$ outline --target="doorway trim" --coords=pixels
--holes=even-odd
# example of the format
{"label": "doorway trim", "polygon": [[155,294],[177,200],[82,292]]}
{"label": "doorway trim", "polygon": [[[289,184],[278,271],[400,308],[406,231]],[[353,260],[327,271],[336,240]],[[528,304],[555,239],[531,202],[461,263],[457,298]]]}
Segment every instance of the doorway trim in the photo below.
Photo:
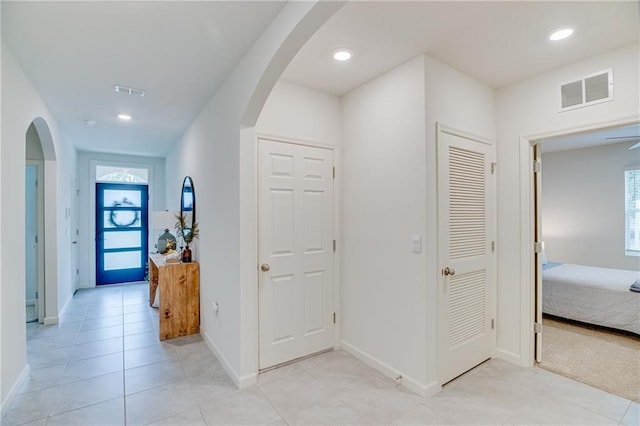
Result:
{"label": "doorway trim", "polygon": [[[302,138],[292,138],[263,133],[254,133],[254,175],[255,195],[254,199],[255,225],[255,258],[256,272],[260,259],[260,242],[259,238],[260,204],[259,200],[260,194],[259,145],[261,140],[330,150],[333,157],[333,214],[332,218],[333,226],[332,232],[335,243],[333,254],[333,269],[332,274],[333,288],[332,303],[335,316],[333,327],[333,349],[338,348],[340,344],[340,283],[339,279],[340,263],[339,248],[340,244],[339,203],[340,195],[339,190],[340,186],[338,169],[340,153],[337,145],[309,140]],[[260,330],[260,317],[259,313],[260,295],[260,274],[256,273],[255,279],[256,283],[255,289],[256,311],[256,329]],[[256,372],[260,374],[260,336],[257,332],[256,339]],[[269,370],[275,367],[269,367],[264,370]]]}
{"label": "doorway trim", "polygon": [[37,283],[36,288],[38,295],[36,302],[37,321],[43,324],[46,313],[45,307],[46,305],[45,279],[45,232],[44,219],[45,215],[44,196],[44,160],[26,160],[26,166],[32,166],[36,168],[37,178],[37,196],[36,209],[37,235],[39,240],[37,244]]}
{"label": "doorway trim", "polygon": [[[89,182],[88,195],[89,193],[88,205],[89,219],[87,232],[88,236],[84,241],[80,239],[78,244],[84,243],[88,243],[89,253],[89,264],[88,285],[79,285],[80,288],[91,288],[96,287],[96,243],[95,238],[96,221],[95,217],[96,213],[95,209],[96,203],[96,167],[100,165],[127,168],[134,168],[147,169],[148,173],[148,179],[147,183],[148,189],[148,208],[150,212],[154,209],[155,203],[154,199],[155,183],[154,167],[153,163],[135,162],[127,162],[96,159],[89,159]],[[148,247],[154,247],[154,239],[150,231],[148,237]]]}
{"label": "doorway trim", "polygon": [[[258,310],[259,300],[259,283],[260,277],[256,270],[259,260],[259,236],[258,232],[259,212],[258,194],[259,190],[258,153],[258,143],[262,139],[311,147],[329,149],[333,151],[333,164],[335,171],[333,194],[333,234],[336,241],[336,246],[333,256],[333,308],[337,315],[334,327],[333,348],[340,348],[341,324],[341,301],[340,297],[341,291],[340,273],[341,267],[341,221],[340,217],[341,207],[341,148],[338,143],[334,144],[303,138],[295,138],[263,132],[256,132],[252,128],[254,174],[253,178],[254,192],[253,196],[254,228],[254,241],[253,256],[256,267],[254,279],[255,283],[255,328],[259,330],[259,314]],[[259,373],[259,333],[255,334],[255,347],[256,353],[255,364],[256,378]]]}
{"label": "doorway trim", "polygon": [[535,339],[534,326],[536,314],[535,304],[536,300],[535,259],[534,245],[535,219],[535,199],[533,171],[534,151],[533,146],[539,144],[541,140],[602,129],[640,123],[638,115],[632,115],[601,122],[597,122],[584,125],[560,129],[537,134],[522,136],[519,139],[520,165],[520,211],[521,215],[520,238],[520,279],[521,297],[520,303],[521,319],[521,365],[530,367],[535,365]]}
{"label": "doorway trim", "polygon": [[[436,374],[438,382],[441,386],[454,378],[447,375],[444,360],[445,355],[454,356],[453,352],[445,351],[444,345],[448,347],[449,330],[442,328],[444,316],[449,314],[448,295],[444,298],[444,288],[449,286],[449,280],[444,273],[445,266],[450,265],[449,254],[443,250],[443,241],[442,226],[449,221],[449,211],[446,212],[444,220],[440,200],[443,195],[443,179],[449,179],[448,174],[443,174],[443,162],[448,162],[447,151],[451,145],[444,145],[444,135],[449,135],[487,147],[488,157],[483,166],[496,164],[496,144],[493,140],[451,127],[438,122],[436,126],[436,139],[437,207],[438,211],[437,220],[437,265],[436,272],[437,328],[436,333],[438,345],[437,352]],[[489,326],[489,318],[494,325],[497,317],[497,253],[493,250],[489,251],[489,241],[495,242],[497,238],[497,181],[491,165],[491,170],[486,170],[488,178],[485,182],[485,193],[487,200],[484,207],[486,212],[485,245],[487,259],[485,265],[489,274],[485,281],[486,287],[485,294],[487,295],[484,333],[488,333],[488,339],[490,343],[490,350],[484,355],[489,357],[481,360],[476,364],[467,366],[473,368],[488,359],[495,356],[496,348],[496,330],[493,325]],[[457,375],[462,374],[466,370],[461,370]]]}
{"label": "doorway trim", "polygon": [[64,310],[64,306],[60,307],[58,303],[58,234],[58,216],[57,161],[54,143],[49,125],[43,117],[37,116],[31,122],[35,128],[38,136],[44,157],[42,182],[44,195],[43,206],[45,213],[43,217],[44,225],[43,236],[44,264],[44,317],[38,320],[47,325],[57,324],[59,320],[59,314]]}

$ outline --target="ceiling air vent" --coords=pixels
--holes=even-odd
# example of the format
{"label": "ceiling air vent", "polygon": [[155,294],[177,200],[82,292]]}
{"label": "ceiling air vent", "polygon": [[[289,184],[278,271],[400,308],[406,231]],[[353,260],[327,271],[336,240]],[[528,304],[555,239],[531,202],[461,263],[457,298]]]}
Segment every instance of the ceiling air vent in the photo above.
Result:
{"label": "ceiling air vent", "polygon": [[560,112],[564,111],[613,100],[613,82],[612,69],[609,69],[588,75],[581,79],[560,85],[561,103]]}
{"label": "ceiling air vent", "polygon": [[114,86],[114,90],[116,93],[120,93],[127,94],[135,96],[144,96],[146,92],[144,89],[139,89],[121,85],[115,84]]}

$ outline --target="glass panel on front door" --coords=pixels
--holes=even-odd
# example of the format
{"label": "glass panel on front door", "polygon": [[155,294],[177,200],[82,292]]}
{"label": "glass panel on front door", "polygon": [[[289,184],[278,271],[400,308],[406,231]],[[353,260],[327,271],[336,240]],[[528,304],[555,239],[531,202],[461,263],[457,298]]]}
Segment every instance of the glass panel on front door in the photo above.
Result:
{"label": "glass panel on front door", "polygon": [[140,281],[145,279],[148,248],[148,185],[117,184],[113,183],[96,183],[96,281],[97,285],[106,284]]}

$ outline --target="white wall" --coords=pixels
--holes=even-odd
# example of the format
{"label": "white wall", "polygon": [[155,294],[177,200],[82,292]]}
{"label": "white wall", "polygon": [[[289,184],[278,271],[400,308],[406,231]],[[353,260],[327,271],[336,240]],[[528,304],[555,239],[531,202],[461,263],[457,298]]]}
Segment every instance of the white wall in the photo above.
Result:
{"label": "white wall", "polygon": [[343,174],[342,260],[342,344],[345,348],[382,366],[386,364],[407,380],[423,386],[427,383],[426,361],[427,341],[427,316],[434,314],[426,310],[427,292],[426,251],[415,255],[411,250],[411,234],[421,234],[427,243],[425,208],[426,179],[425,154],[425,65],[423,57],[419,57],[369,82],[344,96],[342,101],[343,119]]}
{"label": "white wall", "polygon": [[[247,267],[243,269],[242,281],[248,284],[246,299],[254,301],[247,304],[247,309],[253,309],[254,324],[253,333],[249,333],[245,339],[254,345],[246,344],[249,355],[246,360],[248,370],[256,372],[258,364],[258,277],[256,265],[259,263],[257,247],[258,235],[258,218],[257,137],[266,136],[280,140],[311,143],[334,147],[334,165],[338,171],[337,178],[334,182],[334,238],[340,241],[340,234],[337,228],[339,209],[340,183],[340,142],[341,122],[340,97],[280,81],[275,86],[267,99],[254,129],[241,135],[240,150],[240,160],[241,190],[240,201],[243,214],[241,232],[241,243]],[[334,256],[334,293],[337,297],[339,289],[339,280],[340,262],[339,254]],[[339,310],[339,296],[336,301],[334,309]]]}
{"label": "white wall", "polygon": [[[40,139],[35,127],[32,123],[27,130],[26,135],[26,159],[38,162],[39,167],[44,167],[44,156]],[[36,296],[38,274],[36,259],[34,261],[27,264],[25,268],[26,280],[26,297],[27,301],[34,300]],[[37,203],[42,203],[37,198],[27,196],[26,203],[26,211],[25,218],[26,224],[31,224],[36,227],[33,232],[37,235]],[[37,169],[32,168],[27,170],[27,184],[37,181]],[[25,245],[33,244],[33,241],[26,240]],[[25,256],[33,252],[27,248]]]}
{"label": "white wall", "polygon": [[[496,97],[498,132],[497,154],[498,200],[498,311],[497,338],[501,356],[522,365],[531,365],[533,349],[529,318],[532,318],[531,283],[533,258],[528,255],[530,251],[523,246],[532,230],[530,217],[529,186],[525,177],[529,176],[526,161],[521,167],[521,154],[526,157],[528,153],[528,143],[520,141],[520,137],[538,139],[560,133],[574,133],[575,129],[616,120],[622,120],[639,117],[639,45],[632,45],[555,70],[498,90]],[[615,85],[613,101],[564,112],[558,113],[558,88],[560,84],[606,68],[613,68]]]}
{"label": "white wall", "polygon": [[[12,378],[5,379],[3,371],[5,365],[3,353],[3,349],[5,341],[2,324],[3,319],[0,313],[0,417],[6,402],[10,403],[12,396],[8,395],[10,391],[3,391],[3,388],[11,389]],[[4,300],[3,296],[4,290],[4,270],[3,266],[4,262],[3,252],[2,248],[4,240],[2,207],[3,205],[2,197],[0,194],[0,309],[4,308]],[[2,125],[4,118],[2,106],[3,102],[0,98],[0,164],[3,164],[3,151],[2,147],[5,135],[1,133]],[[2,66],[0,66],[0,95],[3,91],[4,75]],[[3,58],[1,50],[4,50],[4,44],[0,39],[0,65],[2,64]],[[2,174],[0,171],[0,189],[4,188]],[[15,377],[12,382],[15,383]],[[1,15],[1,7],[0,14]]]}
{"label": "white wall", "polygon": [[[421,56],[379,77],[343,97],[343,235],[342,280],[343,346],[387,374],[403,374],[403,384],[424,395],[437,391],[437,337],[436,286],[440,279],[437,259],[436,122],[490,139],[495,137],[493,90],[465,75],[431,58]],[[419,255],[411,252],[411,237],[414,233],[422,235],[423,251]]]}
{"label": "white wall", "polygon": [[[149,251],[153,250],[155,242],[158,236],[153,234],[151,221],[153,211],[164,210],[179,211],[179,202],[173,205],[167,205],[165,198],[166,185],[165,178],[165,158],[146,157],[88,152],[78,152],[77,164],[78,181],[80,191],[78,203],[78,222],[79,236],[78,241],[79,263],[79,272],[78,282],[80,288],[94,287],[96,282],[95,267],[95,173],[92,164],[99,164],[118,165],[124,167],[146,168],[150,171],[149,178],[149,202],[148,206],[149,212]],[[179,196],[180,187],[177,191]]]}
{"label": "white wall", "polygon": [[624,172],[626,167],[633,166],[640,167],[640,153],[627,150],[631,143],[619,143],[610,145],[542,154],[542,238],[545,242],[547,257],[553,261],[619,269],[638,270],[640,257],[625,255],[625,216]]}
{"label": "white wall", "polygon": [[0,396],[3,406],[14,395],[21,376],[26,370],[25,293],[25,277],[24,264],[25,194],[24,179],[16,179],[16,176],[24,176],[26,131],[35,118],[50,131],[41,134],[42,128],[36,126],[43,143],[45,162],[45,202],[48,206],[45,219],[47,237],[45,243],[46,257],[53,261],[47,268],[46,320],[57,322],[57,315],[72,294],[71,265],[71,237],[64,232],[68,221],[64,213],[71,200],[70,184],[76,158],[75,151],[71,145],[60,138],[57,130],[56,121],[41,99],[9,50],[3,42],[2,48],[2,143],[0,147],[2,161],[0,171],[2,186],[0,196],[2,205],[13,207],[2,211],[1,232],[1,246],[10,250],[2,249],[0,283],[2,303],[0,317],[2,355]]}
{"label": "white wall", "polygon": [[304,87],[280,81],[275,86],[265,104],[255,127],[256,133],[263,135],[273,135],[295,140],[320,143],[333,146],[337,145],[340,139],[341,123],[340,97]]}
{"label": "white wall", "polygon": [[26,137],[26,160],[39,160],[44,161],[44,156],[40,139],[37,133],[35,126],[32,123],[27,130]]}
{"label": "white wall", "polygon": [[427,357],[428,380],[435,380],[436,374],[437,340],[437,285],[445,285],[440,270],[447,265],[438,265],[437,224],[437,215],[438,207],[436,153],[437,140],[436,123],[476,136],[484,140],[495,141],[496,136],[495,119],[495,93],[493,89],[462,73],[430,57],[425,57],[426,87],[426,172],[426,208],[427,228],[426,235],[432,237],[425,240],[428,295],[427,300],[427,338],[429,343]]}
{"label": "white wall", "polygon": [[[188,128],[179,144],[167,156],[172,159],[172,176],[167,178],[167,199],[170,204],[176,203],[183,175],[191,175],[194,181],[197,200],[197,215],[201,231],[197,249],[197,259],[200,263],[201,332],[218,356],[234,381],[241,387],[255,382],[257,370],[257,288],[255,280],[255,242],[250,237],[255,215],[242,189],[256,185],[241,173],[254,166],[254,159],[241,157],[241,144],[252,140],[253,127],[265,100],[285,67],[299,48],[343,4],[330,2],[293,2],[287,4]],[[212,302],[218,302],[220,309],[217,317],[212,310]],[[247,126],[241,133],[241,126]]]}

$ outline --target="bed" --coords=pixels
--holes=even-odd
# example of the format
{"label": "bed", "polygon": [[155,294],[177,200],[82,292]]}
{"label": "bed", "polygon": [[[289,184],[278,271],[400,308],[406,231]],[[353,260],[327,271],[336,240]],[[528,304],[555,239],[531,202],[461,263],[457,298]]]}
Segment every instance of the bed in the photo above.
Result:
{"label": "bed", "polygon": [[630,291],[630,285],[640,278],[640,271],[633,271],[612,269],[570,264],[562,264],[549,261],[543,268],[543,313],[578,321],[632,332],[640,335],[640,293]]}

